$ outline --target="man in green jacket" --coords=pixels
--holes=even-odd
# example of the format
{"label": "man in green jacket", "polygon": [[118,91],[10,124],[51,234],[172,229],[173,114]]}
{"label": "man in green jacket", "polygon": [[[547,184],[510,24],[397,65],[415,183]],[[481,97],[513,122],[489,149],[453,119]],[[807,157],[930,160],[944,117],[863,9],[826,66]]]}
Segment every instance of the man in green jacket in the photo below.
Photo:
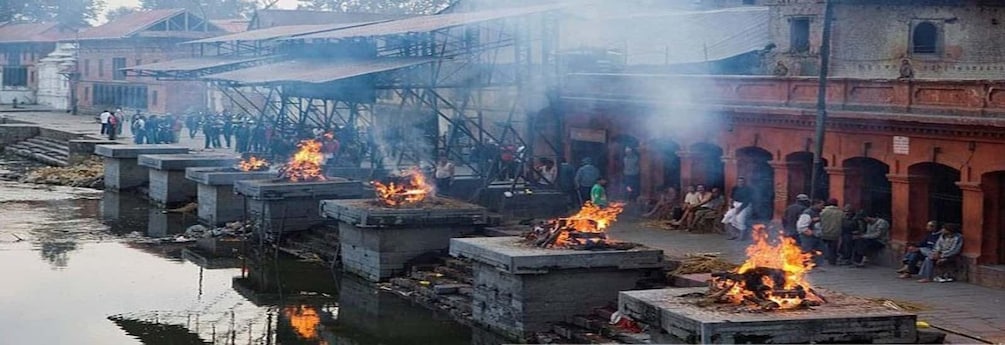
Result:
{"label": "man in green jacket", "polygon": [[823,243],[824,251],[824,257],[830,265],[837,265],[837,249],[842,229],[842,225],[845,213],[842,209],[838,207],[838,200],[832,198],[827,201],[825,208],[821,212],[820,219],[820,228],[821,226],[820,238]]}
{"label": "man in green jacket", "polygon": [[607,182],[605,178],[600,177],[593,186],[590,193],[591,201],[593,204],[599,207],[606,207],[608,204],[605,186]]}

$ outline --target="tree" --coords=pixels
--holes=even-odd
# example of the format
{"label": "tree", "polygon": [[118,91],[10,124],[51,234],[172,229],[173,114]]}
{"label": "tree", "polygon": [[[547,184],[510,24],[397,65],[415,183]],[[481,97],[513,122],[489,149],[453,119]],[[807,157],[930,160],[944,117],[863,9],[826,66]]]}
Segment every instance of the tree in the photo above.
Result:
{"label": "tree", "polygon": [[443,9],[451,3],[451,0],[299,0],[298,8],[309,10],[321,10],[343,12],[379,13],[396,14],[432,14]]}
{"label": "tree", "polygon": [[108,10],[105,15],[107,20],[110,21],[114,20],[117,18],[133,13],[137,11],[137,9],[132,7],[120,6],[120,7]]}
{"label": "tree", "polygon": [[35,22],[56,21],[68,26],[85,26],[96,21],[101,10],[104,6],[104,0],[0,0],[0,21],[10,21],[8,20]]}
{"label": "tree", "polygon": [[257,4],[255,0],[140,0],[142,9],[163,9],[184,8],[195,14],[208,19],[220,19],[233,18],[239,16],[248,17],[254,10]]}

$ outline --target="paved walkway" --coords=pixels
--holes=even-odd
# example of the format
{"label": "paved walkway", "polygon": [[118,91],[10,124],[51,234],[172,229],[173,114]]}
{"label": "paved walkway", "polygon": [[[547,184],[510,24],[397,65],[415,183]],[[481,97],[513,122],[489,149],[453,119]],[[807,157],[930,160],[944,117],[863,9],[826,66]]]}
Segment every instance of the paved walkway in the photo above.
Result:
{"label": "paved walkway", "polygon": [[[1005,343],[1005,290],[988,288],[966,283],[936,283],[922,284],[915,281],[898,279],[890,267],[878,267],[856,268],[847,266],[835,267],[826,265],[810,273],[813,284],[826,289],[868,298],[880,298],[911,303],[924,307],[922,311],[917,312],[921,321],[925,321],[936,327],[978,338],[992,343]],[[743,261],[746,243],[728,240],[721,234],[691,234],[686,232],[649,229],[640,224],[626,221],[615,225],[610,235],[619,240],[635,242],[662,249],[670,256],[682,256],[687,253],[706,252],[720,252],[724,259],[738,263]],[[975,342],[964,338],[949,336],[954,343]]]}
{"label": "paved walkway", "polygon": [[[43,109],[28,111],[24,108],[15,110],[8,105],[2,105],[0,109],[0,116],[15,120],[34,123],[44,127],[81,134],[98,139],[108,139],[100,134],[100,125],[95,114],[86,114],[74,115],[64,112],[47,111]],[[233,149],[203,149],[204,137],[200,131],[194,138],[189,138],[187,129],[183,129],[179,144],[197,151],[233,153]],[[115,141],[125,144],[132,143],[133,138],[128,127],[123,129],[123,134]]]}

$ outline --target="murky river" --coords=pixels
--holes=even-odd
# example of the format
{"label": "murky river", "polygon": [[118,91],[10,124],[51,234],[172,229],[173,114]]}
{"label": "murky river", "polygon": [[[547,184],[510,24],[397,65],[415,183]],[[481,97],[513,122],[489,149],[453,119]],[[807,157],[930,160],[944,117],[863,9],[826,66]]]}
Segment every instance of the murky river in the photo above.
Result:
{"label": "murky river", "polygon": [[[276,256],[245,260],[202,260],[177,245],[142,245],[141,237],[162,237],[181,232],[195,221],[149,208],[142,199],[90,190],[0,182],[0,345],[45,344],[488,344],[498,342],[489,334],[453,323],[446,315],[439,315],[398,297],[373,289],[370,285],[317,264]],[[0,161],[1,171],[18,162]]]}

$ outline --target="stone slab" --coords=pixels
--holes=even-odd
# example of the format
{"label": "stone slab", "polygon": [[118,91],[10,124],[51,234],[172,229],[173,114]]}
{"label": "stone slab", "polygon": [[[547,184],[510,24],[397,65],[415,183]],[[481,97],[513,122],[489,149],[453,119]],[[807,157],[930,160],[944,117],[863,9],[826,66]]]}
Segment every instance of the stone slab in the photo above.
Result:
{"label": "stone slab", "polygon": [[148,197],[153,204],[160,206],[173,206],[177,204],[194,200],[197,196],[197,183],[186,179],[183,171],[173,170],[166,170],[148,169],[149,173],[149,180]]}
{"label": "stone slab", "polygon": [[197,184],[198,216],[200,222],[207,225],[216,226],[221,226],[228,222],[243,220],[245,216],[245,201],[243,197],[235,194],[232,185],[217,185]]}
{"label": "stone slab", "polygon": [[226,185],[233,186],[236,181],[243,180],[266,180],[276,178],[277,172],[271,171],[242,171],[234,168],[222,167],[196,167],[196,168],[186,168],[186,178],[203,185],[220,186]]}
{"label": "stone slab", "polygon": [[146,154],[138,156],[138,165],[157,170],[183,171],[187,168],[194,167],[221,167],[234,166],[240,161],[233,156],[214,154],[216,155],[200,154]]}
{"label": "stone slab", "polygon": [[104,157],[104,184],[106,190],[115,191],[125,190],[141,186],[148,183],[149,179],[148,169],[144,167],[140,167],[135,159],[117,158]]}
{"label": "stone slab", "polygon": [[[312,182],[293,182],[275,179],[269,180],[241,180],[235,182],[235,192],[244,196],[258,200],[272,200],[301,197],[312,198],[348,199],[361,197],[363,193],[363,186],[361,182],[337,178],[330,178],[326,181]],[[316,205],[313,212],[318,212]]]}
{"label": "stone slab", "polygon": [[619,311],[636,321],[655,327],[679,340],[689,343],[845,343],[914,343],[917,337],[916,315],[892,310],[864,299],[836,294],[832,292],[820,291],[828,299],[829,303],[809,309],[754,313],[739,311],[735,308],[699,307],[694,304],[701,297],[681,297],[688,294],[707,292],[707,287],[693,288],[677,288],[620,292],[619,298]]}
{"label": "stone slab", "polygon": [[431,198],[413,207],[401,207],[391,208],[378,205],[376,199],[332,200],[323,200],[320,205],[321,213],[326,217],[359,227],[401,227],[424,226],[460,226],[483,225],[488,223],[488,210],[480,206],[451,199],[443,198]]}
{"label": "stone slab", "polygon": [[594,251],[538,248],[519,243],[522,237],[492,237],[490,238],[455,238],[450,240],[450,256],[467,258],[493,266],[500,270],[514,274],[542,274],[557,270],[576,269],[616,268],[621,269],[660,268],[665,266],[663,250],[642,247],[626,250],[598,250]]}
{"label": "stone slab", "polygon": [[117,144],[113,145],[96,145],[94,153],[100,156],[111,158],[130,159],[134,159],[141,155],[150,154],[181,154],[188,153],[189,149],[183,146],[163,144],[154,144],[124,145]]}
{"label": "stone slab", "polygon": [[425,226],[380,228],[360,227],[341,221],[338,225],[339,234],[340,256],[344,270],[372,281],[379,281],[398,275],[404,274],[408,262],[427,253],[444,253],[448,248],[451,238],[467,235],[476,232],[476,227],[472,225],[448,226],[429,225]]}

